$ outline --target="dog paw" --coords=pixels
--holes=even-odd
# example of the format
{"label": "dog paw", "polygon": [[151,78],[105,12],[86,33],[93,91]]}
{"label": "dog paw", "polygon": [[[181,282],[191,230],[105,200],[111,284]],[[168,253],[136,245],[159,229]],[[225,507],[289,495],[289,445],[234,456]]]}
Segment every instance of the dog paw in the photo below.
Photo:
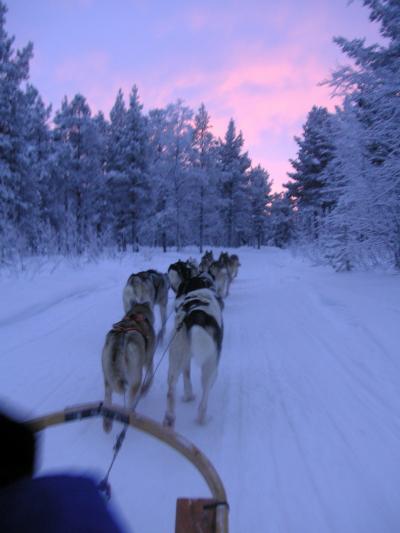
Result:
{"label": "dog paw", "polygon": [[163,425],[164,427],[173,428],[174,426],[175,421],[175,417],[174,417],[170,415],[166,414],[163,421]]}
{"label": "dog paw", "polygon": [[195,420],[198,425],[203,426],[207,424],[211,419],[212,418],[205,415],[207,414],[199,414],[196,418]]}
{"label": "dog paw", "polygon": [[182,401],[186,403],[187,402],[191,402],[195,400],[196,396],[193,394],[189,394],[191,395],[183,395],[181,399],[182,399]]}
{"label": "dog paw", "polygon": [[103,418],[103,430],[107,433],[109,433],[111,431],[112,427],[112,421],[109,419]]}

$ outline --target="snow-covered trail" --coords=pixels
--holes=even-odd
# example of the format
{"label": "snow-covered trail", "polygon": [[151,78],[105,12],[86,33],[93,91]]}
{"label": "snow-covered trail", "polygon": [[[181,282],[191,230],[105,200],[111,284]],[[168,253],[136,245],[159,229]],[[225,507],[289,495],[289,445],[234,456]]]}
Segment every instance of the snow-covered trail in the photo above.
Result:
{"label": "snow-covered trail", "polygon": [[[214,463],[226,486],[231,507],[231,532],[334,532],[369,533],[398,531],[400,524],[400,396],[400,356],[399,351],[400,279],[397,275],[381,273],[336,274],[327,269],[312,266],[282,250],[240,250],[241,268],[224,309],[225,335],[219,375],[210,397],[208,424],[199,428],[194,422],[196,405],[178,403],[176,429],[200,447]],[[119,261],[106,261],[77,270],[63,266],[50,275],[0,280],[4,298],[0,307],[0,400],[18,407],[27,416],[35,416],[74,404],[100,399],[103,395],[100,354],[106,331],[122,313],[121,293],[124,282],[132,271],[151,267],[163,270],[179,256],[175,254],[134,255]],[[132,532],[172,532],[176,496],[208,496],[208,489],[195,471],[174,452],[149,437],[133,431],[129,434],[112,472],[113,502]],[[52,428],[43,434],[42,470],[81,469],[101,476],[108,467],[118,425],[110,436],[103,433],[99,419]],[[150,392],[137,410],[160,421],[165,409],[167,358],[162,363]],[[199,390],[197,372],[194,385]]]}

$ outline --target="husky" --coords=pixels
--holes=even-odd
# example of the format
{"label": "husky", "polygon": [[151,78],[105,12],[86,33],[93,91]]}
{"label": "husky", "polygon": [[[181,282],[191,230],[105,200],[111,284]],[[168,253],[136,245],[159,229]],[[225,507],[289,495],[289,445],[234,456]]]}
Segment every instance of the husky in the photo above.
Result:
{"label": "husky", "polygon": [[[146,302],[142,304],[134,304],[122,320],[114,325],[107,335],[102,353],[102,364],[105,390],[104,405],[111,405],[113,392],[123,394],[128,391],[128,408],[133,409],[139,393],[144,394],[149,390],[153,377],[153,361],[155,346],[154,317],[150,303]],[[106,432],[110,432],[112,425],[112,420],[103,418],[103,427]],[[142,383],[144,369],[146,369],[145,378]]]}
{"label": "husky", "polygon": [[236,278],[238,274],[239,266],[241,266],[240,263],[238,256],[236,254],[232,254],[229,258],[229,265],[231,276],[232,279]]}
{"label": "husky", "polygon": [[202,257],[199,267],[200,272],[206,272],[208,271],[211,264],[214,260],[213,253],[212,251],[207,251],[206,249],[206,251]]}
{"label": "husky", "polygon": [[222,309],[224,308],[223,300],[217,295],[215,285],[215,280],[213,276],[208,272],[202,272],[194,277],[182,282],[179,287],[176,294],[175,307],[175,311],[177,311],[181,302],[186,296],[189,292],[196,290],[205,288],[210,289],[213,291]]}
{"label": "husky", "polygon": [[176,294],[182,282],[187,281],[193,277],[197,274],[197,268],[193,265],[187,261],[186,262],[179,260],[169,266],[168,271],[168,276],[171,288]]}
{"label": "husky", "polygon": [[161,322],[161,329],[159,333],[159,340],[163,339],[165,333],[167,310],[169,282],[168,276],[155,270],[151,269],[149,270],[133,274],[129,277],[123,292],[123,306],[126,314],[133,304],[149,302],[153,310],[155,305],[159,306]]}
{"label": "husky", "polygon": [[183,371],[184,391],[183,400],[187,402],[194,400],[194,396],[190,377],[191,359],[193,358],[201,368],[202,396],[198,409],[197,422],[201,424],[205,423],[209,392],[216,378],[218,364],[222,347],[223,329],[222,310],[213,290],[209,288],[203,288],[192,290],[187,286],[188,291],[180,302],[177,309],[173,337],[169,352],[167,407],[164,419],[164,426],[173,427],[175,422],[175,402],[176,386],[179,376]]}
{"label": "husky", "polygon": [[229,288],[231,280],[228,270],[224,262],[220,259],[217,261],[215,261],[210,265],[209,270],[210,274],[214,277],[215,283],[216,292],[219,298],[225,299],[229,293]]}
{"label": "husky", "polygon": [[240,264],[238,256],[235,254],[230,255],[226,252],[221,252],[219,259],[220,262],[224,264],[227,269],[229,275],[230,281],[231,282],[237,275]]}
{"label": "husky", "polygon": [[198,274],[199,272],[199,265],[198,261],[194,258],[193,257],[189,257],[186,262],[186,263],[191,271],[191,273],[192,277]]}

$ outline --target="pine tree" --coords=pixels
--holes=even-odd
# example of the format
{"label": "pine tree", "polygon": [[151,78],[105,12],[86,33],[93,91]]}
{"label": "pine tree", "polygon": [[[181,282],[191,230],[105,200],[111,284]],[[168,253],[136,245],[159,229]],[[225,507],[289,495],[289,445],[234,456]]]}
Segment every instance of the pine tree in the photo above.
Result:
{"label": "pine tree", "polygon": [[326,108],[314,106],[308,115],[303,130],[303,137],[294,137],[299,147],[297,159],[290,161],[295,171],[288,174],[292,181],[284,185],[288,191],[288,195],[291,200],[296,211],[296,215],[298,230],[304,238],[314,240],[318,238],[321,219],[332,206],[330,199],[326,197],[324,189],[325,181],[324,170],[333,156],[334,148],[332,140],[331,118]]}
{"label": "pine tree", "polygon": [[23,220],[28,206],[21,196],[26,184],[29,165],[26,149],[24,133],[24,96],[22,84],[29,78],[29,63],[32,56],[33,47],[31,43],[21,50],[17,51],[13,50],[14,37],[9,37],[5,29],[5,21],[7,9],[4,3],[0,1],[0,216],[0,261],[4,261],[9,254],[18,247],[19,237],[23,224]]}
{"label": "pine tree", "polygon": [[55,140],[58,145],[57,155],[59,168],[62,174],[64,203],[66,219],[66,244],[67,252],[76,252],[80,255],[87,248],[94,232],[93,221],[93,211],[95,204],[95,193],[101,171],[101,160],[99,150],[99,142],[98,131],[91,117],[91,112],[85,98],[78,93],[69,104],[66,97],[62,104],[61,110],[57,112],[54,121],[55,125],[54,132]]}
{"label": "pine tree", "polygon": [[133,86],[130,96],[128,109],[125,106],[122,91],[119,91],[114,105],[110,113],[110,125],[108,133],[106,170],[107,174],[107,186],[110,210],[109,222],[113,227],[116,240],[120,249],[125,250],[129,242],[133,250],[137,250],[140,234],[140,230],[146,223],[149,211],[149,197],[150,193],[148,172],[149,158],[148,138],[146,120],[142,112],[142,105],[139,100],[137,87]]}
{"label": "pine tree", "polygon": [[220,172],[219,179],[220,207],[220,213],[224,235],[221,241],[228,246],[237,246],[245,242],[245,234],[246,230],[249,226],[250,203],[247,191],[247,172],[251,164],[247,152],[243,153],[242,152],[244,142],[242,133],[236,134],[236,128],[233,119],[231,119],[228,126],[224,141],[220,141],[219,154],[219,168]]}
{"label": "pine tree", "polygon": [[48,123],[50,118],[51,107],[45,105],[37,90],[32,85],[28,85],[25,94],[24,135],[28,168],[24,188],[21,192],[20,197],[26,205],[24,221],[24,233],[26,237],[29,250],[34,253],[43,252],[51,252],[51,245],[53,237],[49,213],[55,200],[55,190],[50,191],[51,171],[51,137]]}
{"label": "pine tree", "polygon": [[192,229],[193,212],[191,208],[190,197],[192,190],[192,184],[190,170],[192,154],[192,138],[193,132],[192,121],[193,111],[179,100],[175,104],[170,104],[163,110],[152,110],[149,114],[149,133],[151,149],[151,162],[152,184],[153,190],[157,191],[153,206],[154,222],[158,238],[165,250],[167,245],[175,244],[178,250],[187,243],[192,241]]}
{"label": "pine tree", "polygon": [[194,224],[198,229],[199,233],[198,238],[199,253],[203,253],[203,243],[211,241],[211,228],[215,226],[215,214],[216,210],[215,201],[215,170],[216,142],[211,132],[210,118],[203,103],[201,105],[194,119],[194,124],[192,146],[193,150],[192,159],[194,182],[194,190],[191,196],[197,215],[194,220]]}
{"label": "pine tree", "polygon": [[249,171],[249,186],[248,188],[251,205],[251,220],[250,237],[256,241],[258,250],[264,242],[266,217],[267,215],[267,206],[270,201],[271,188],[271,184],[268,173],[259,165]]}
{"label": "pine tree", "polygon": [[290,243],[293,231],[293,219],[292,206],[288,194],[283,192],[281,193],[276,193],[272,195],[270,204],[268,206],[266,228],[267,226],[268,238],[268,244],[282,248]]}
{"label": "pine tree", "polygon": [[[373,216],[369,216],[369,223],[364,226],[362,242],[375,242],[370,254],[377,255],[376,249],[380,247],[380,255],[384,256],[382,249],[390,250],[395,264],[400,269],[400,104],[399,100],[400,86],[400,3],[394,0],[363,0],[363,4],[370,8],[370,20],[380,22],[380,33],[388,40],[385,46],[374,45],[366,47],[364,39],[348,40],[340,37],[335,40],[345,54],[355,62],[356,67],[345,66],[335,72],[330,82],[336,93],[347,94],[347,99],[351,101],[358,114],[359,120],[363,127],[365,162],[364,175],[368,177],[369,196],[374,198]],[[366,202],[362,210],[367,211],[369,204],[366,194],[358,199],[358,204]]]}
{"label": "pine tree", "polygon": [[128,203],[129,201],[128,213],[130,229],[130,240],[133,250],[136,252],[139,240],[139,229],[141,224],[145,224],[149,210],[150,199],[149,201],[150,191],[148,177],[148,143],[146,127],[146,121],[142,113],[143,104],[140,104],[137,87],[133,86],[130,96],[128,109],[126,115],[126,132],[125,157],[126,165],[125,170],[127,174],[129,184],[128,193]]}

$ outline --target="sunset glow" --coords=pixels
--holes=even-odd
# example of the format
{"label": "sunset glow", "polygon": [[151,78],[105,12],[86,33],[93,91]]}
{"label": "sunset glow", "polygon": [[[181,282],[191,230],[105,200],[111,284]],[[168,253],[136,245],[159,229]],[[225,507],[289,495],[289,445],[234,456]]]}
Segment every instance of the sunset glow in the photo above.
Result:
{"label": "sunset glow", "polygon": [[348,6],[346,0],[330,1],[305,0],[300,3],[294,0],[285,0],[277,6],[275,2],[257,0],[206,2],[200,7],[195,2],[122,0],[114,4],[100,0],[37,0],[29,4],[24,0],[9,1],[8,31],[16,36],[16,46],[24,46],[30,39],[34,44],[34,58],[31,65],[31,80],[54,110],[59,108],[64,94],[71,98],[79,92],[85,96],[93,111],[109,112],[120,87],[127,96],[133,84],[137,85],[145,110],[165,105],[180,98],[196,110],[203,101],[211,116],[214,133],[223,137],[230,117],[234,118],[245,139],[245,144],[254,165],[261,163],[270,173],[277,191],[287,179],[286,172],[290,170],[289,159],[296,156],[296,145],[292,137],[299,134],[308,112],[314,104],[334,108],[328,87],[319,85],[344,58],[332,41],[332,36],[363,37],[372,42],[379,41],[377,30],[368,20],[366,11],[356,2]]}

